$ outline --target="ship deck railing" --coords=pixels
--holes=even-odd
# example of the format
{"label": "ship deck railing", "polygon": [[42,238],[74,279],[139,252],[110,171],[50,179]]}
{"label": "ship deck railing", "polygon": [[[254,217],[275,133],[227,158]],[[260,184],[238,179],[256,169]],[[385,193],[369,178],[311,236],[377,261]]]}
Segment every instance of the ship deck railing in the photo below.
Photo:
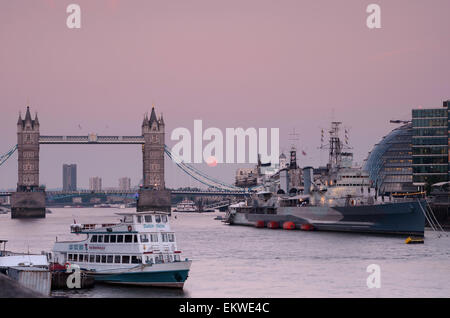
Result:
{"label": "ship deck railing", "polygon": [[118,225],[118,223],[103,223],[101,224],[75,224],[71,225],[71,231],[72,233],[87,230],[101,229],[102,228],[114,226]]}

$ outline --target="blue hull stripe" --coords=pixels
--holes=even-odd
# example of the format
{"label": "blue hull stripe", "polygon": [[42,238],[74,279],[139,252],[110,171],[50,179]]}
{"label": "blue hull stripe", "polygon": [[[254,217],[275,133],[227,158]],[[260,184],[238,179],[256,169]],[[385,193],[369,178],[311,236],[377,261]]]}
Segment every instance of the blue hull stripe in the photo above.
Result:
{"label": "blue hull stripe", "polygon": [[123,283],[155,283],[159,284],[172,283],[184,283],[187,279],[189,270],[175,270],[171,271],[147,272],[132,272],[104,274],[93,274],[96,281],[110,282]]}

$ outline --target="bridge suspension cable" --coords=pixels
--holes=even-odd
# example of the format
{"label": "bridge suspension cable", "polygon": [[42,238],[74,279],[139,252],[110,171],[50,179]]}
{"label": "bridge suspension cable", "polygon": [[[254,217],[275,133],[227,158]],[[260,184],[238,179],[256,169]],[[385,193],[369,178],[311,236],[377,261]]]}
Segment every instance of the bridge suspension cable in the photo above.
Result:
{"label": "bridge suspension cable", "polygon": [[17,149],[18,145],[17,144],[5,154],[0,156],[0,166],[4,164],[14,153]]}
{"label": "bridge suspension cable", "polygon": [[207,179],[214,183],[221,185],[225,187],[230,187],[236,190],[242,190],[242,188],[236,187],[236,186],[224,183],[221,181],[210,176],[209,176],[200,170],[186,163],[182,162],[182,160],[174,155],[175,154],[171,153],[169,148],[166,146],[165,152],[166,151],[170,152],[170,156],[179,161],[176,162],[179,162],[190,170]]}
{"label": "bridge suspension cable", "polygon": [[184,162],[178,157],[171,152],[170,148],[165,145],[165,152],[169,157],[171,159],[175,162],[178,167],[191,177],[205,185],[213,187],[217,189],[223,190],[236,191],[245,191],[241,188],[237,187],[233,185],[227,184],[217,179],[211,177],[207,175],[203,172]]}

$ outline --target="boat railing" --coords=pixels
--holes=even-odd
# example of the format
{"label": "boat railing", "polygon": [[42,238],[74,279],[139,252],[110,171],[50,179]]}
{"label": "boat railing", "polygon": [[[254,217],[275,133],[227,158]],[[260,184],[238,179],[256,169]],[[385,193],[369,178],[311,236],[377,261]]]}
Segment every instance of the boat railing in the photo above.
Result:
{"label": "boat railing", "polygon": [[104,223],[102,224],[72,224],[71,227],[71,232],[80,232],[84,230],[90,230],[97,229],[114,226],[118,224],[110,223]]}

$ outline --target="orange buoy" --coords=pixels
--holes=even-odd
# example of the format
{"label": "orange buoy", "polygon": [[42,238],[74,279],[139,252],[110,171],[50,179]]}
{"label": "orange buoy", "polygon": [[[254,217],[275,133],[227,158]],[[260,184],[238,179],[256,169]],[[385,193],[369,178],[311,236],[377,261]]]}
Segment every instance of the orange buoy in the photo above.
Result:
{"label": "orange buoy", "polygon": [[313,225],[309,224],[302,224],[300,228],[302,230],[306,231],[310,231],[314,230],[314,229]]}
{"label": "orange buoy", "polygon": [[294,223],[295,222],[288,221],[286,222],[284,222],[283,225],[283,229],[288,230],[294,230],[296,227]]}
{"label": "orange buoy", "polygon": [[271,221],[267,223],[267,228],[273,229],[277,229],[279,226],[278,222],[272,221]]}
{"label": "orange buoy", "polygon": [[256,220],[255,227],[258,228],[264,228],[265,225],[264,222],[265,221],[259,220],[257,222]]}

